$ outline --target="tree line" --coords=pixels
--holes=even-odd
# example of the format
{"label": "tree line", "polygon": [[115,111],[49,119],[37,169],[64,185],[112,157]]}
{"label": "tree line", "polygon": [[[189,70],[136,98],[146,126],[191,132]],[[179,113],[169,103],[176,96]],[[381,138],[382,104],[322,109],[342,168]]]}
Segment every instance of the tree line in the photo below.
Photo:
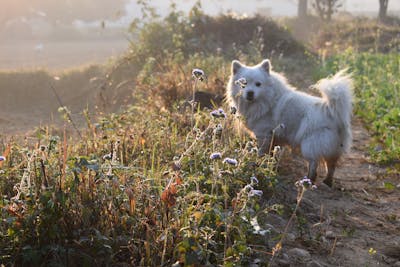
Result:
{"label": "tree line", "polygon": [[[308,7],[310,1],[312,7],[320,18],[326,21],[330,21],[332,19],[332,15],[338,11],[343,4],[342,0],[298,0],[298,18],[304,18],[308,16]],[[380,21],[384,21],[387,19],[387,15],[389,0],[379,0],[379,7],[378,18]]]}

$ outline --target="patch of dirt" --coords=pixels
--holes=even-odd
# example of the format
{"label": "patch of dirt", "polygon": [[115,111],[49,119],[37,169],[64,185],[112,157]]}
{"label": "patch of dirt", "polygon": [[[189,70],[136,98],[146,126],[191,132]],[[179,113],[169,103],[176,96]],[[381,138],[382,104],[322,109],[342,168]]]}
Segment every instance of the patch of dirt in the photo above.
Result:
{"label": "patch of dirt", "polygon": [[[295,220],[292,224],[288,236],[285,240],[283,248],[283,255],[292,248],[301,248],[310,252],[312,260],[294,265],[290,261],[290,266],[400,266],[400,190],[399,177],[388,173],[385,169],[370,163],[367,151],[370,137],[360,121],[356,120],[353,124],[353,147],[351,153],[343,157],[335,173],[334,188],[330,188],[322,183],[322,177],[317,181],[317,190],[306,190]],[[283,179],[293,185],[293,173],[297,173],[299,177],[306,172],[303,160],[297,156],[290,155],[293,159],[281,167],[287,175],[283,174]],[[296,203],[297,190],[294,186],[288,189],[290,202]],[[383,182],[389,182],[395,185],[396,189],[386,189]],[[283,266],[282,261],[276,261],[278,266]]]}

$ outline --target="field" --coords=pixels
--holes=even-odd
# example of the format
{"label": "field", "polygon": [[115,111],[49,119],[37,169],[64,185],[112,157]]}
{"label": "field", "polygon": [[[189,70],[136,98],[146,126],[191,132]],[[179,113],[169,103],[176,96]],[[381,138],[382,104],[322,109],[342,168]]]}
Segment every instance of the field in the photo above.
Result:
{"label": "field", "polygon": [[109,58],[118,56],[127,49],[128,45],[126,40],[103,40],[61,41],[52,41],[46,42],[26,40],[28,41],[15,41],[3,42],[0,46],[0,70],[31,69],[47,69],[53,71],[58,71],[71,68],[82,65],[105,63]]}
{"label": "field", "polygon": [[[138,31],[138,42],[131,44],[129,53],[106,66],[95,66],[63,72],[56,77],[45,71],[0,72],[0,83],[23,95],[19,82],[26,78],[25,86],[35,79],[39,85],[30,98],[42,112],[35,113],[41,121],[43,114],[55,118],[39,124],[24,135],[19,129],[27,129],[9,119],[8,123],[14,123],[14,131],[4,131],[0,137],[0,189],[1,193],[0,262],[6,266],[35,266],[44,265],[67,266],[380,266],[398,266],[400,262],[400,206],[399,153],[400,113],[399,109],[400,59],[398,52],[362,51],[349,44],[347,51],[324,53],[322,49],[313,51],[293,39],[288,31],[274,22],[259,17],[240,19],[229,16],[207,17],[196,7],[189,18],[175,12],[163,21],[150,21]],[[311,93],[316,93],[308,86],[342,68],[348,68],[355,81],[355,114],[353,120],[353,150],[341,160],[333,189],[317,180],[316,189],[303,180],[306,170],[305,162],[296,152],[286,148],[274,147],[268,156],[258,157],[255,142],[243,130],[241,118],[232,113],[226,103],[215,100],[212,109],[204,109],[190,101],[195,92],[206,91],[216,95],[223,95],[230,70],[231,59],[237,58],[250,64],[260,61],[267,54],[275,69],[284,72],[291,82]],[[4,111],[14,116],[18,109],[22,117],[31,109],[22,105],[8,105],[14,98],[3,98]],[[194,68],[202,69],[206,76],[191,75]],[[239,29],[234,37],[229,34],[230,26]]]}

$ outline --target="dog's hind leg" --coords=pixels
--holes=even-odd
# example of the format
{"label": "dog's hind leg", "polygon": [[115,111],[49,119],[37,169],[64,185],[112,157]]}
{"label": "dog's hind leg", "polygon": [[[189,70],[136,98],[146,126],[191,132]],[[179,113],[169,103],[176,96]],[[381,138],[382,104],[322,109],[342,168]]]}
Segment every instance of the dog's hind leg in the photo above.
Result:
{"label": "dog's hind leg", "polygon": [[314,184],[316,180],[317,176],[317,173],[318,161],[314,160],[309,160],[308,173],[308,177],[312,182]]}
{"label": "dog's hind leg", "polygon": [[327,172],[327,176],[323,182],[330,187],[332,187],[333,181],[333,177],[335,170],[336,164],[338,160],[337,158],[332,158],[330,159],[326,159]]}

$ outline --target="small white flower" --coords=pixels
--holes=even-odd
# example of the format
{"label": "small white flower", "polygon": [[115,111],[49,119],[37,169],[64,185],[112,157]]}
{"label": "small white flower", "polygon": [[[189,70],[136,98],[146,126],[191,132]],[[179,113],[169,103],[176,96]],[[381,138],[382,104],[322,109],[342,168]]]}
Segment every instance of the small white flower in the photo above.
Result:
{"label": "small white flower", "polygon": [[300,180],[295,183],[296,187],[297,186],[307,187],[312,186],[312,181],[306,176],[305,176]]}
{"label": "small white flower", "polygon": [[203,81],[205,77],[205,74],[203,70],[196,68],[192,70],[192,76],[196,79],[201,80],[199,81]]}
{"label": "small white flower", "polygon": [[102,157],[104,161],[105,160],[111,160],[112,159],[112,155],[113,154],[109,153],[107,154],[106,154]]}
{"label": "small white flower", "polygon": [[281,147],[279,146],[275,146],[273,152],[274,155],[276,155],[281,151]]}

